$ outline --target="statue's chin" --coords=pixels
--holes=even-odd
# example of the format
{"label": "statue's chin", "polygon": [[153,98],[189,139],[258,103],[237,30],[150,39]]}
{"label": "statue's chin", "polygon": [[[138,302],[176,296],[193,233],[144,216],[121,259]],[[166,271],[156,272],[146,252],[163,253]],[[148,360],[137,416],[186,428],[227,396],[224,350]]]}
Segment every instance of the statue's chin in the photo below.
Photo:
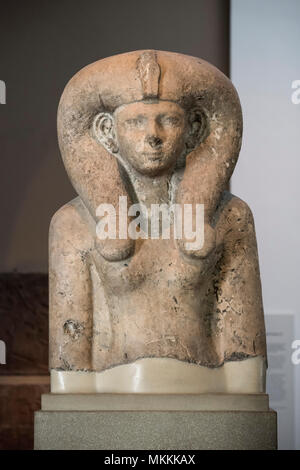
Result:
{"label": "statue's chin", "polygon": [[159,155],[149,155],[146,159],[143,153],[140,158],[135,160],[127,159],[133,169],[138,173],[144,176],[149,176],[153,177],[158,176],[165,173],[175,166],[177,159],[173,157],[168,159],[167,158]]}
{"label": "statue's chin", "polygon": [[170,169],[170,165],[153,164],[149,164],[142,167],[134,167],[135,170],[140,174],[144,176],[154,177],[159,176],[165,173]]}

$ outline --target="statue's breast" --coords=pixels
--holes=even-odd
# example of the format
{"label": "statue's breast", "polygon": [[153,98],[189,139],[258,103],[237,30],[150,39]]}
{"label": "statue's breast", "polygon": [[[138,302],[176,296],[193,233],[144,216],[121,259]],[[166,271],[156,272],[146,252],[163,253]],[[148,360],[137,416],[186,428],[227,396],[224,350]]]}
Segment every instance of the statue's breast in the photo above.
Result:
{"label": "statue's breast", "polygon": [[219,256],[214,250],[206,259],[196,260],[182,254],[173,240],[154,240],[148,239],[137,241],[134,255],[130,258],[123,261],[115,262],[109,262],[97,255],[96,263],[99,270],[99,274],[104,284],[113,292],[117,292],[119,296],[135,290],[146,284],[151,288],[151,296],[156,291],[163,292],[175,290],[192,290],[199,287],[206,277],[208,272],[214,267]]}

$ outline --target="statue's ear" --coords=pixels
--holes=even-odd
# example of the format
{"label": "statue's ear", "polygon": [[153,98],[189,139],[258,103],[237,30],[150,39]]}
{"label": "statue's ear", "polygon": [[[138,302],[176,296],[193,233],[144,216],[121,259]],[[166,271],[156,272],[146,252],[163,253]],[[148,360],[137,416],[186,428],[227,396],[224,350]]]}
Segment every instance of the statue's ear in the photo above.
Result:
{"label": "statue's ear", "polygon": [[189,113],[188,118],[188,131],[186,143],[187,151],[189,152],[196,148],[205,138],[208,134],[208,121],[206,115],[202,109],[198,108],[192,108]]}
{"label": "statue's ear", "polygon": [[115,134],[113,117],[110,113],[104,112],[105,113],[100,113],[95,116],[93,123],[93,128],[94,134],[98,141],[108,150],[113,153],[118,153],[118,147]]}

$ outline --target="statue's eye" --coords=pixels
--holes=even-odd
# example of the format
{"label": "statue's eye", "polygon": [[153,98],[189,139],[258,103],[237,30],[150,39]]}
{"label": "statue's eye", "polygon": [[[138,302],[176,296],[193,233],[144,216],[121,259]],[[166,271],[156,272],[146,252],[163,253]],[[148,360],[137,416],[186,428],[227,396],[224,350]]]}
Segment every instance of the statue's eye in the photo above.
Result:
{"label": "statue's eye", "polygon": [[180,118],[177,116],[173,116],[165,115],[160,118],[161,125],[175,127],[179,125],[180,125]]}
{"label": "statue's eye", "polygon": [[125,121],[126,127],[131,128],[140,128],[144,127],[145,122],[145,118],[142,117],[142,116],[134,118],[130,119],[129,119]]}

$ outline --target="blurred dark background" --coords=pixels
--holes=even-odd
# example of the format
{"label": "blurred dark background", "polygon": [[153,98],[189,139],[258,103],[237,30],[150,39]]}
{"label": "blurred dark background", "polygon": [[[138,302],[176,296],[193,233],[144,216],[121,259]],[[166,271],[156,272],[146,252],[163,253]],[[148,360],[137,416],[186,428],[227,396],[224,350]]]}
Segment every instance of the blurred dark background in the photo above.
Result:
{"label": "blurred dark background", "polygon": [[30,449],[33,445],[33,411],[39,407],[40,394],[49,389],[47,358],[48,342],[48,294],[47,287],[48,229],[51,217],[56,210],[75,195],[62,164],[57,143],[56,130],[56,115],[59,99],[68,80],[82,67],[104,57],[132,50],[151,49],[174,51],[200,57],[214,64],[228,75],[229,71],[229,0],[190,0],[186,2],[179,0],[106,0],[28,0],[0,3],[0,79],[6,83],[6,105],[0,105],[1,184],[0,279],[0,340],[5,341],[7,350],[6,365],[0,365],[0,449]]}

